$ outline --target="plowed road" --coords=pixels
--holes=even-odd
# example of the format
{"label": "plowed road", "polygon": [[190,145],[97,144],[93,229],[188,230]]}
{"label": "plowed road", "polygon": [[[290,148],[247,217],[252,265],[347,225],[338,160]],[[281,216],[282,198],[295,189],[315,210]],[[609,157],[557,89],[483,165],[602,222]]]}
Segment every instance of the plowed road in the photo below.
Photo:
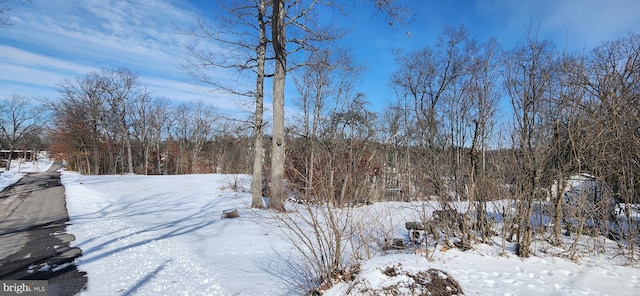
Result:
{"label": "plowed road", "polygon": [[0,192],[0,280],[49,280],[48,295],[75,295],[85,287],[87,282],[86,274],[79,272],[73,263],[74,259],[81,255],[81,250],[77,248],[71,248],[68,243],[75,238],[70,234],[66,234],[66,224],[69,220],[65,201],[64,188],[60,182],[59,164],[54,164],[47,172],[30,174],[22,178],[15,184]]}

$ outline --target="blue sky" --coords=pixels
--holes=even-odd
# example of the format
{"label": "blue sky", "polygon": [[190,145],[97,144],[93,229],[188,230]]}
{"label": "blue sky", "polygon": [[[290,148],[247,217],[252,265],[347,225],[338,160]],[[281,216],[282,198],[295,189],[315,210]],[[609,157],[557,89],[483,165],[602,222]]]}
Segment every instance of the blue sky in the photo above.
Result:
{"label": "blue sky", "polygon": [[[154,96],[162,96],[178,101],[201,99],[214,104],[223,109],[251,108],[246,105],[241,106],[224,94],[206,93],[194,85],[179,65],[186,52],[183,47],[188,37],[175,34],[176,28],[187,28],[193,25],[195,16],[209,16],[214,1],[176,0],[38,0],[22,3],[10,0],[14,25],[0,30],[0,97],[5,98],[11,95],[57,97],[57,84],[65,78],[72,79],[103,67],[110,68],[127,67],[138,73]],[[377,13],[368,0],[356,0],[349,17],[344,17],[344,24],[353,30],[344,40],[356,55],[356,60],[367,68],[358,90],[366,94],[374,109],[380,110],[395,99],[387,86],[389,77],[396,67],[391,51],[396,47],[409,51],[434,45],[444,26],[457,26],[464,24],[473,36],[482,41],[495,36],[506,49],[512,48],[515,43],[524,39],[525,33],[530,24],[539,27],[539,37],[571,50],[589,50],[605,41],[613,40],[630,32],[640,32],[640,1],[634,0],[483,0],[405,0],[406,5],[414,10],[414,18],[408,26],[390,26],[383,15]],[[294,95],[289,88],[287,105],[292,108],[291,99]]]}

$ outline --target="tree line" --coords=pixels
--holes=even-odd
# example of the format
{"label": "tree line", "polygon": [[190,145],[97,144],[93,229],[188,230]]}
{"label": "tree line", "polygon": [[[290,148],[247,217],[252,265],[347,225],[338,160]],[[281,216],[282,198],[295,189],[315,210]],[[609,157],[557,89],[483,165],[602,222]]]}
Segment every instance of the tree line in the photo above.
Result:
{"label": "tree line", "polygon": [[152,97],[133,71],[126,69],[103,69],[74,79],[66,79],[60,83],[60,97],[50,104],[55,112],[51,135],[54,140],[53,151],[62,154],[72,168],[86,174],[120,174],[125,173],[148,174],[179,174],[224,172],[229,173],[246,173],[246,156],[236,152],[246,145],[246,137],[229,118],[223,118],[213,105],[202,101],[186,102],[178,104],[162,97]]}
{"label": "tree line", "polygon": [[[395,51],[397,69],[388,80],[395,94],[383,112],[372,112],[366,97],[356,89],[363,67],[353,62],[352,53],[330,42],[342,36],[322,33],[334,32],[330,26],[303,27],[307,10],[296,6],[282,26],[299,24],[293,38],[279,42],[297,44],[295,66],[260,64],[275,60],[279,49],[266,47],[283,32],[272,32],[270,40],[267,28],[276,26],[265,8],[279,9],[270,2],[256,1],[257,6],[232,7],[239,21],[255,33],[244,43],[216,37],[204,23],[189,34],[228,44],[230,54],[246,53],[246,63],[225,64],[229,55],[220,60],[192,48],[192,66],[205,60],[213,69],[237,66],[238,71],[248,71],[256,81],[256,89],[240,90],[231,88],[203,72],[191,73],[206,82],[234,93],[255,98],[256,108],[252,122],[222,117],[211,105],[199,101],[175,105],[169,99],[152,97],[133,71],[126,69],[105,69],[60,82],[60,97],[45,104],[52,111],[51,125],[11,125],[13,110],[35,110],[34,105],[22,105],[19,95],[5,100],[2,106],[2,144],[12,148],[47,143],[76,170],[89,174],[175,174],[219,172],[254,173],[254,197],[270,196],[274,200],[291,197],[301,201],[342,206],[390,199],[413,200],[436,199],[442,210],[465,213],[459,225],[463,245],[490,237],[496,210],[488,210],[487,202],[505,198],[514,202],[514,209],[502,208],[504,238],[512,238],[519,244],[518,254],[527,257],[534,239],[544,227],[538,205],[547,200],[544,214],[554,218],[552,242],[560,244],[562,231],[585,232],[585,228],[637,243],[637,222],[632,218],[638,203],[640,148],[640,36],[633,32],[586,52],[568,52],[528,31],[524,40],[507,50],[496,39],[476,40],[465,27],[445,28],[436,43],[415,51]],[[275,79],[275,70],[291,71],[297,94],[292,100],[301,111],[276,135],[276,112],[271,134],[264,135],[263,107],[264,79]],[[608,189],[600,192],[608,197],[582,202],[584,212],[568,207],[562,190],[572,175],[587,174]],[[607,200],[614,199],[624,205],[625,224],[611,227]],[[24,114],[24,122],[39,122]]]}

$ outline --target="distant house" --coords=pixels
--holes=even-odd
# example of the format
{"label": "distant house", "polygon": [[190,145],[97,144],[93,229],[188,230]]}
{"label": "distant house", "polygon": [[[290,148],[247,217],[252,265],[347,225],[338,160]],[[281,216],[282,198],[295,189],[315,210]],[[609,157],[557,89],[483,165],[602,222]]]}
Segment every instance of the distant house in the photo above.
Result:
{"label": "distant house", "polygon": [[21,158],[28,159],[32,159],[33,154],[32,150],[13,150],[13,151],[5,149],[1,149],[3,150],[0,150],[0,159],[16,159]]}

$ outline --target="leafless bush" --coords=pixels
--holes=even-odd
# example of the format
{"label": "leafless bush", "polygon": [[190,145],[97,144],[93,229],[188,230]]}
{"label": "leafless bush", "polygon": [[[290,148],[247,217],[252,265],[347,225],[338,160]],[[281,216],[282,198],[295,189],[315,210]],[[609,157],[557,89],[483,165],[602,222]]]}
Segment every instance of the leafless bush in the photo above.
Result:
{"label": "leafless bush", "polygon": [[357,216],[353,214],[353,209],[341,209],[328,205],[316,205],[307,203],[291,205],[289,211],[285,213],[272,212],[271,219],[282,230],[281,234],[294,248],[300,259],[297,263],[299,270],[304,271],[304,276],[299,279],[297,283],[301,290],[312,291],[322,287],[328,287],[341,280],[349,280],[352,273],[361,260],[368,259],[370,255],[367,245],[369,241],[364,239],[362,223]]}

